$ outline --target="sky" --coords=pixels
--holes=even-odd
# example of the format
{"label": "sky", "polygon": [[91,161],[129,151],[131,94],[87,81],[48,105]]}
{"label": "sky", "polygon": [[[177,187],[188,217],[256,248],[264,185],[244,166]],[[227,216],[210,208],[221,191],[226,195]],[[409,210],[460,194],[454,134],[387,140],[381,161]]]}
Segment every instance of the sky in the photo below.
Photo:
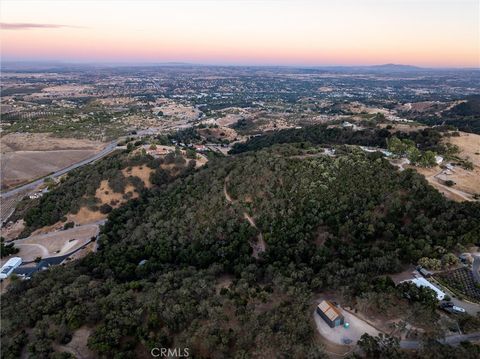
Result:
{"label": "sky", "polygon": [[367,65],[391,63],[433,67],[480,67],[480,0],[163,0],[31,0],[1,0],[0,5],[0,45],[2,61],[45,61],[142,63],[183,62],[203,64],[263,65]]}

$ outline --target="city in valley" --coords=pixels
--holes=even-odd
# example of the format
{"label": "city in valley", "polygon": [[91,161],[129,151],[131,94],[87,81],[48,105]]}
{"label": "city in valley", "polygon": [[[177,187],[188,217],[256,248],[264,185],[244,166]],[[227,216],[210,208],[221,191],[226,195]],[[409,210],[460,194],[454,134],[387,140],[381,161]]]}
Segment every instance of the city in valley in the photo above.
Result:
{"label": "city in valley", "polygon": [[[207,2],[93,1],[89,2],[7,1],[2,6],[2,64],[0,73],[1,227],[0,290],[1,358],[389,358],[480,358],[480,92],[479,45],[468,36],[478,26],[477,3],[446,1],[434,9],[430,3],[364,1],[314,2]],[[443,32],[446,17],[456,27]]]}

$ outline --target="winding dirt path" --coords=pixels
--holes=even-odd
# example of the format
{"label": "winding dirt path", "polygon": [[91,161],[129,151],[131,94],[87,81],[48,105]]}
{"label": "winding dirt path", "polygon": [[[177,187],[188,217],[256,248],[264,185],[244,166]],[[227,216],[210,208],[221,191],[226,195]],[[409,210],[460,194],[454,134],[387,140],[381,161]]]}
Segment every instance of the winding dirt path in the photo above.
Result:
{"label": "winding dirt path", "polygon": [[[245,211],[243,213],[244,218],[248,221],[251,226],[256,229],[258,233],[256,242],[250,242],[253,252],[252,256],[257,259],[259,259],[259,254],[265,252],[266,248],[266,244],[263,238],[262,234],[259,230],[253,218]],[[229,176],[227,175],[224,182],[224,195],[228,203],[234,203],[234,201],[227,191],[227,184]]]}

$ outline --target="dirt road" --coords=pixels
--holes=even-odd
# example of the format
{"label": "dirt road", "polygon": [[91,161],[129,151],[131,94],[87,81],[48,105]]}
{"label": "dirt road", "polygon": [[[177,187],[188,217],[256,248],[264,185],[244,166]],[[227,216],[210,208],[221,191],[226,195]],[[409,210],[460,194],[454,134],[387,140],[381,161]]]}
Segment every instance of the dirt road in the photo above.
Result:
{"label": "dirt road", "polygon": [[[243,213],[244,218],[248,221],[251,226],[256,229],[258,233],[256,242],[251,242],[250,244],[253,250],[252,256],[258,260],[260,253],[265,252],[266,248],[266,244],[263,238],[262,234],[259,230],[253,218],[245,211]],[[224,195],[228,203],[232,203],[234,202],[227,190],[228,175],[224,182]]]}

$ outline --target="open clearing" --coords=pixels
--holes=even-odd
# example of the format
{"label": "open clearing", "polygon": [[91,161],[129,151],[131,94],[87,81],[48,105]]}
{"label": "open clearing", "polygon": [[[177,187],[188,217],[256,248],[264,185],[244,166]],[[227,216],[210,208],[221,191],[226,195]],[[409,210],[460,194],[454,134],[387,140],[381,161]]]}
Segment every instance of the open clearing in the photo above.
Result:
{"label": "open clearing", "polygon": [[20,249],[19,253],[15,255],[21,257],[24,262],[32,261],[38,257],[46,258],[51,257],[65,255],[77,249],[90,242],[91,238],[97,235],[99,230],[99,226],[95,224],[73,227],[72,229],[64,230],[43,234],[38,234],[22,239],[14,241],[16,247]]}
{"label": "open clearing", "polygon": [[38,134],[14,133],[2,137],[1,142],[1,177],[2,189],[6,189],[32,180],[44,176],[90,157],[101,150],[105,145],[100,142],[72,139],[63,139],[55,138],[47,134]]}
{"label": "open clearing", "polygon": [[56,150],[52,151],[19,151],[2,154],[1,162],[2,172],[1,179],[2,185],[2,189],[10,188],[30,181],[37,178],[45,176],[52,173],[93,156],[98,151],[94,150]]}
{"label": "open clearing", "polygon": [[357,342],[364,333],[367,333],[373,336],[378,336],[379,331],[354,315],[340,307],[338,309],[340,310],[345,319],[345,322],[350,324],[348,329],[343,326],[332,328],[321,318],[315,310],[313,314],[316,326],[318,331],[321,336],[332,343],[344,345],[348,343],[356,346]]}
{"label": "open clearing", "polygon": [[[458,167],[455,168],[455,173],[448,177],[450,179],[457,183],[455,186],[450,187],[440,182],[436,176],[443,170],[438,166],[430,168],[423,168],[411,166],[406,166],[414,169],[419,173],[425,176],[428,182],[446,197],[450,199],[458,202],[467,201],[473,201],[472,194],[477,192],[469,192],[461,190],[460,188],[466,188],[462,186],[461,177],[458,177],[454,174],[457,172],[470,172],[471,175],[473,171],[466,171]],[[479,181],[473,179],[472,183]]]}
{"label": "open clearing", "polygon": [[93,352],[89,350],[87,345],[88,339],[92,330],[87,327],[81,327],[74,332],[71,340],[68,344],[64,345],[57,345],[54,347],[55,351],[60,352],[67,352],[75,356],[75,358],[82,359],[94,358],[95,356]]}
{"label": "open clearing", "polygon": [[[433,187],[437,189],[448,198],[457,201],[469,201],[474,200],[473,195],[480,194],[480,135],[461,132],[459,137],[448,137],[446,141],[459,147],[460,151],[458,155],[461,159],[469,160],[473,165],[473,170],[466,170],[459,166],[454,166],[453,169],[448,171],[448,176],[444,175],[440,175],[443,170],[438,166],[430,168],[423,168],[408,166],[415,169],[425,177]],[[451,187],[447,186],[439,179],[439,175],[444,179],[452,180],[456,184]]]}
{"label": "open clearing", "polygon": [[146,166],[133,166],[135,167],[130,167],[123,170],[122,171],[125,177],[136,177],[140,178],[143,182],[146,188],[150,188],[151,187],[150,176],[153,171],[152,169]]}
{"label": "open clearing", "polygon": [[474,166],[473,171],[466,171],[462,169],[455,168],[455,172],[452,176],[453,180],[458,184],[454,187],[471,194],[476,193],[480,193],[480,135],[462,132],[460,132],[460,137],[449,137],[448,142],[458,146],[460,149],[459,157],[466,159],[472,162]]}
{"label": "open clearing", "polygon": [[[109,185],[108,180],[102,180],[99,187],[97,188],[95,196],[99,201],[98,205],[108,204],[114,208],[118,208],[121,204],[125,203],[128,199],[138,198],[139,194],[133,185],[129,184],[125,187],[124,193],[114,192]],[[70,213],[67,216],[68,221],[72,221],[80,225],[95,222],[106,218],[108,214],[104,214],[99,211],[93,211],[86,207],[81,207],[79,211],[75,214]],[[153,170],[146,166],[134,166],[121,170],[125,177],[137,177],[142,180],[146,188],[151,188],[150,175]]]}

